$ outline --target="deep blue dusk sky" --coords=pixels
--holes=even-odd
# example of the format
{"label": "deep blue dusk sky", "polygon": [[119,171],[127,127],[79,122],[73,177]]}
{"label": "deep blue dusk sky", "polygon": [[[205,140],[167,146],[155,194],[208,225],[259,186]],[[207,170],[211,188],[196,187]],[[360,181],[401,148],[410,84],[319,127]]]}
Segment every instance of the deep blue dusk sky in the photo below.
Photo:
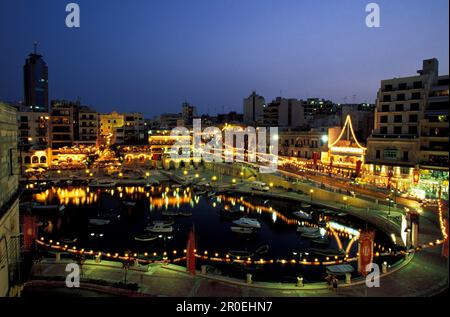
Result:
{"label": "deep blue dusk sky", "polygon": [[[352,102],[355,94],[357,102],[373,102],[381,79],[415,74],[423,59],[434,57],[439,58],[441,75],[449,73],[449,0],[373,0],[381,6],[381,28],[367,28],[365,24],[365,7],[369,0],[162,0],[133,1],[113,0],[0,0],[0,100],[15,101],[23,99],[22,66],[35,41],[39,42],[39,50],[49,67],[50,98],[75,100],[79,96],[83,104],[91,105],[99,111],[141,111],[148,117],[164,112],[178,112],[184,99],[196,105],[200,111],[213,113],[232,110],[242,111],[242,99],[254,89],[268,100],[280,95],[297,98],[316,97],[329,98],[336,102]],[[81,11],[81,26],[78,30],[65,27],[65,5],[70,2],[79,3]]]}

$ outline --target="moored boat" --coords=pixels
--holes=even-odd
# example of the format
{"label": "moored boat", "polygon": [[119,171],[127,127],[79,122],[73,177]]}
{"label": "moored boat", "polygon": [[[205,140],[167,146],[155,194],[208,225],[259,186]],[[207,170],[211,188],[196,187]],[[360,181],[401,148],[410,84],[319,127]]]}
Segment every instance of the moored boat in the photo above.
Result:
{"label": "moored boat", "polygon": [[110,222],[110,220],[106,219],[89,219],[89,224],[99,226],[108,225]]}
{"label": "moored boat", "polygon": [[169,233],[173,232],[173,227],[169,225],[167,225],[155,224],[155,225],[147,227],[146,230],[155,233]]}
{"label": "moored boat", "polygon": [[298,218],[306,220],[311,220],[312,218],[313,217],[309,214],[301,210],[295,212],[292,214]]}
{"label": "moored boat", "polygon": [[257,229],[261,228],[261,225],[258,220],[250,218],[244,217],[240,218],[240,219],[233,221],[233,225],[234,224],[241,227],[257,228]]}
{"label": "moored boat", "polygon": [[158,236],[147,234],[141,234],[143,235],[138,235],[134,237],[134,239],[135,241],[146,242],[152,241],[157,239],[158,237]]}
{"label": "moored boat", "polygon": [[250,234],[254,232],[253,229],[254,228],[248,228],[236,226],[233,226],[230,228],[232,232],[244,234]]}
{"label": "moored boat", "polygon": [[345,256],[345,250],[341,249],[323,248],[318,248],[314,247],[309,249],[311,250],[310,251],[315,254],[323,256],[327,256],[331,257],[338,256],[340,257]]}

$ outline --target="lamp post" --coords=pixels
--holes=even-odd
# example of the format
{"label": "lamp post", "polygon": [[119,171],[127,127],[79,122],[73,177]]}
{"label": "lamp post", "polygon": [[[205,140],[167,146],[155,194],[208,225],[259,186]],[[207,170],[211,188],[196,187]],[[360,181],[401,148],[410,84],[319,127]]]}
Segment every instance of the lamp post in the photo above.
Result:
{"label": "lamp post", "polygon": [[271,193],[273,193],[273,187],[274,185],[272,181],[271,183],[270,181],[269,186],[271,190]]}
{"label": "lamp post", "polygon": [[310,200],[312,201],[313,200],[313,196],[314,190],[312,189],[310,189]]}
{"label": "lamp post", "polygon": [[348,198],[347,196],[343,196],[343,200],[345,204],[345,205],[346,210],[348,206],[347,202]]}
{"label": "lamp post", "polygon": [[388,198],[385,199],[388,201],[388,217],[390,217],[391,213],[391,204],[392,200],[388,197]]}

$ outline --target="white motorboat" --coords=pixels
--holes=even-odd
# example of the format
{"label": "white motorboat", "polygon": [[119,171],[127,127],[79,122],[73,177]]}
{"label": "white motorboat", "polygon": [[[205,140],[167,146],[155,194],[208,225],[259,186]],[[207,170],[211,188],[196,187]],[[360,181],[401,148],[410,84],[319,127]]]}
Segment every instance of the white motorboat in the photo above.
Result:
{"label": "white motorboat", "polygon": [[192,212],[186,211],[180,211],[179,210],[178,215],[183,216],[187,216],[185,217],[192,216]]}
{"label": "white motorboat", "polygon": [[136,202],[132,201],[123,201],[123,203],[124,205],[132,207],[136,205]]}
{"label": "white motorboat", "polygon": [[297,228],[297,232],[302,233],[302,234],[305,233],[319,233],[320,235],[320,231],[319,228],[316,228],[304,226],[298,226]]}
{"label": "white motorboat", "polygon": [[106,219],[89,219],[89,224],[94,225],[100,226],[107,225],[110,223],[110,220]]}
{"label": "white motorboat", "polygon": [[170,220],[155,220],[151,223],[153,223],[153,225],[163,225],[170,226],[174,224],[174,221]]}
{"label": "white motorboat", "polygon": [[233,226],[230,228],[232,232],[244,234],[250,234],[254,232],[253,229],[254,228],[250,228],[235,226]]}
{"label": "white motorboat", "polygon": [[298,218],[307,220],[311,220],[312,218],[313,217],[309,214],[301,210],[297,211],[292,214]]}
{"label": "white motorboat", "polygon": [[173,231],[173,227],[168,225],[154,224],[156,225],[151,226],[146,228],[146,230],[155,233],[170,233]]}
{"label": "white motorboat", "polygon": [[312,239],[318,239],[322,237],[321,233],[319,232],[303,232],[305,233],[301,233],[301,237],[303,238]]}
{"label": "white motorboat", "polygon": [[177,216],[178,214],[179,213],[175,211],[163,210],[161,214],[164,216]]}
{"label": "white motorboat", "polygon": [[233,221],[233,225],[234,224],[241,227],[253,228],[257,228],[257,229],[261,228],[261,225],[258,220],[245,217],[240,218],[240,219]]}
{"label": "white motorboat", "polygon": [[141,235],[135,236],[134,239],[136,241],[145,242],[152,241],[158,238],[158,236],[145,234],[143,234]]}

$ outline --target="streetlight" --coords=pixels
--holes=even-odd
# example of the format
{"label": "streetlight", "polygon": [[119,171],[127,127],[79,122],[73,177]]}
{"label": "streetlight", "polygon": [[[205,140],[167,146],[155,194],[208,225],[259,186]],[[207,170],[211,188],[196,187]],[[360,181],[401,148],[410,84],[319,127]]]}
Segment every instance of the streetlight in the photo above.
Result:
{"label": "streetlight", "polygon": [[313,200],[313,196],[314,190],[312,189],[310,189],[310,200],[312,201]]}
{"label": "streetlight", "polygon": [[388,217],[390,217],[391,208],[391,204],[392,200],[388,197],[388,198],[385,199],[388,201]]}
{"label": "streetlight", "polygon": [[272,181],[271,183],[270,181],[269,186],[271,190],[272,193],[273,191],[273,187],[274,185]]}
{"label": "streetlight", "polygon": [[347,196],[343,196],[343,200],[345,204],[345,208],[347,208],[348,205],[347,204],[348,197]]}

